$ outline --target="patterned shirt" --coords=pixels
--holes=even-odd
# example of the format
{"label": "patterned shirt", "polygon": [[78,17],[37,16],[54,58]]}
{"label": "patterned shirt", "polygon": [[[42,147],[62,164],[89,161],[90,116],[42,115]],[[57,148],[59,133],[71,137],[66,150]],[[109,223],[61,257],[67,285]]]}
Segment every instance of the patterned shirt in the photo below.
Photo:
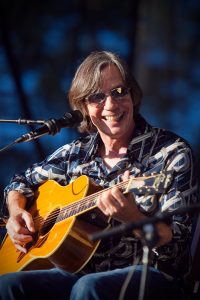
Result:
{"label": "patterned shirt", "polygon": [[[164,171],[173,171],[173,180],[168,190],[159,197],[149,196],[135,195],[136,202],[140,210],[145,214],[151,216],[158,212],[162,212],[166,210],[173,210],[182,206],[189,205],[197,202],[197,194],[198,190],[196,178],[194,172],[194,165],[192,152],[190,146],[182,138],[171,132],[151,126],[139,115],[136,121],[135,129],[126,154],[111,170],[107,168],[99,154],[99,147],[102,142],[99,134],[95,133],[90,135],[84,136],[68,144],[64,145],[40,163],[35,164],[23,173],[15,175],[5,190],[5,199],[8,192],[12,190],[17,190],[24,194],[27,198],[28,203],[31,205],[34,198],[34,191],[43,183],[47,180],[53,179],[62,185],[67,185],[82,175],[86,175],[92,179],[97,184],[104,188],[113,186],[121,182],[124,171],[129,170],[131,176],[135,177],[146,176]],[[189,242],[191,238],[192,222],[192,218],[187,215],[175,215],[171,223],[173,235],[172,241],[166,245],[153,249],[152,265],[158,268],[169,275],[176,277],[188,271],[190,260]],[[92,272],[103,271],[130,265],[135,261],[137,257],[142,257],[142,243],[132,234],[125,234],[119,237],[112,237],[107,240],[102,240],[96,252],[82,272]],[[111,226],[116,226],[120,224],[118,221],[111,219]],[[4,206],[4,214],[6,207]]]}

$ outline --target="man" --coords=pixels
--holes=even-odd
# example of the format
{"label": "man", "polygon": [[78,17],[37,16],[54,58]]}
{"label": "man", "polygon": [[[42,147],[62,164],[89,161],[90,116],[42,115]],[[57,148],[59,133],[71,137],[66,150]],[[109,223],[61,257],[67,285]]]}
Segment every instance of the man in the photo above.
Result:
{"label": "man", "polygon": [[[83,175],[87,175],[97,184],[106,189],[98,194],[96,206],[108,219],[111,226],[116,226],[121,223],[136,222],[144,220],[158,212],[175,209],[182,206],[189,205],[197,201],[197,186],[191,149],[187,143],[180,137],[170,132],[150,126],[139,114],[139,109],[142,96],[142,92],[136,81],[132,76],[125,63],[114,53],[104,51],[91,53],[82,63],[75,74],[69,93],[69,100],[72,108],[80,110],[84,116],[79,130],[88,134],[75,141],[60,148],[42,162],[34,165],[22,174],[14,176],[10,185],[6,189],[6,202],[9,214],[9,218],[6,227],[11,240],[19,251],[26,254],[29,250],[28,245],[34,242],[35,224],[32,216],[27,210],[32,204],[34,200],[34,194],[38,187],[46,181],[52,179],[63,185],[67,185]],[[1,299],[42,299],[45,295],[46,299],[118,299],[122,290],[125,280],[131,269],[131,263],[141,262],[143,237],[142,231],[138,229],[131,233],[104,241],[100,245],[96,252],[84,267],[76,274],[72,274],[58,267],[50,270],[43,270],[27,271],[2,275],[0,279],[0,291]],[[189,238],[191,234],[192,219],[186,214],[185,216],[174,216],[171,225],[160,221],[155,227],[159,238],[153,250],[154,256],[150,264],[148,280],[148,288],[145,292],[147,299],[182,299],[182,294],[175,281],[188,271],[189,265]],[[158,175],[164,171],[172,172],[173,176],[169,186],[160,195],[129,193],[124,193],[120,187],[120,182],[125,183],[131,178],[147,177],[154,173]],[[138,299],[142,265],[135,266],[135,271],[125,292],[124,299]]]}

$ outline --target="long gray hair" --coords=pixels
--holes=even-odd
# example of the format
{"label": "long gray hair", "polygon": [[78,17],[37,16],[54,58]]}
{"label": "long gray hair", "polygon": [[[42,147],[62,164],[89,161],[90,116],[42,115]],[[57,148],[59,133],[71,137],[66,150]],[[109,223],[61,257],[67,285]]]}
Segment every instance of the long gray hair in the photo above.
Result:
{"label": "long gray hair", "polygon": [[80,132],[87,132],[89,133],[97,131],[96,127],[92,123],[88,115],[87,116],[86,103],[85,98],[89,95],[99,90],[101,86],[102,81],[101,74],[102,69],[109,65],[113,64],[116,65],[120,72],[125,85],[130,88],[131,97],[133,102],[134,110],[134,116],[138,113],[140,107],[142,95],[142,91],[134,77],[132,75],[126,63],[119,56],[114,53],[106,51],[97,51],[91,53],[80,65],[77,70],[73,79],[68,95],[70,105],[72,109],[80,110],[83,115],[83,121],[80,126],[79,129]]}

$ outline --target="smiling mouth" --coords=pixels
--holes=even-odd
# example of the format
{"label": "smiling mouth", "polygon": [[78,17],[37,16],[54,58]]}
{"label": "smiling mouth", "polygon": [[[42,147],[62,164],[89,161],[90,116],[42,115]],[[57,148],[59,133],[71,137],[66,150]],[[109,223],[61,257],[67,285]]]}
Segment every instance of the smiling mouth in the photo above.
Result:
{"label": "smiling mouth", "polygon": [[124,114],[122,113],[123,114],[119,114],[113,115],[105,116],[102,118],[108,121],[119,121],[123,118]]}

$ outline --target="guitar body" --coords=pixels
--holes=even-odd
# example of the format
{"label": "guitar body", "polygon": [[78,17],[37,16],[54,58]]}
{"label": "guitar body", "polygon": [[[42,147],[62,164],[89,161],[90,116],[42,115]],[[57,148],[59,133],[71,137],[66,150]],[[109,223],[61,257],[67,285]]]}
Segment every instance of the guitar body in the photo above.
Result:
{"label": "guitar body", "polygon": [[[36,200],[29,211],[32,215],[34,220],[36,231],[33,243],[27,245],[28,252],[25,254],[17,250],[14,246],[9,236],[6,235],[0,247],[0,274],[25,270],[48,269],[57,266],[67,271],[75,273],[83,268],[93,255],[99,245],[99,241],[93,243],[88,240],[88,235],[104,229],[108,226],[107,220],[103,214],[96,208],[89,209],[79,214],[65,218],[57,223],[56,218],[60,213],[62,217],[62,208],[68,206],[73,208],[73,204],[88,195],[89,195],[103,188],[101,188],[92,183],[88,177],[83,175],[69,185],[63,187],[54,181],[50,180],[41,185],[37,191]],[[105,227],[103,228],[97,225],[93,220],[97,218],[103,219],[98,224],[104,223]]]}
{"label": "guitar body", "polygon": [[[102,193],[102,188],[90,180],[87,176],[83,175],[70,184],[64,187],[52,180],[47,181],[39,187],[36,193],[36,199],[29,211],[33,218],[36,231],[33,237],[33,242],[26,244],[27,252],[26,254],[16,250],[9,236],[7,234],[0,246],[0,275],[10,272],[14,272],[22,270],[48,269],[56,266],[73,273],[80,271],[88,262],[95,252],[100,242],[91,242],[88,238],[88,236],[98,232],[104,230],[108,227],[108,218],[97,208],[96,203],[99,194]],[[164,193],[168,189],[171,184],[173,177],[170,171],[158,173],[150,176],[144,177],[131,178],[126,182],[119,183],[118,186],[123,193],[133,192],[138,195],[152,196],[156,197]]]}

